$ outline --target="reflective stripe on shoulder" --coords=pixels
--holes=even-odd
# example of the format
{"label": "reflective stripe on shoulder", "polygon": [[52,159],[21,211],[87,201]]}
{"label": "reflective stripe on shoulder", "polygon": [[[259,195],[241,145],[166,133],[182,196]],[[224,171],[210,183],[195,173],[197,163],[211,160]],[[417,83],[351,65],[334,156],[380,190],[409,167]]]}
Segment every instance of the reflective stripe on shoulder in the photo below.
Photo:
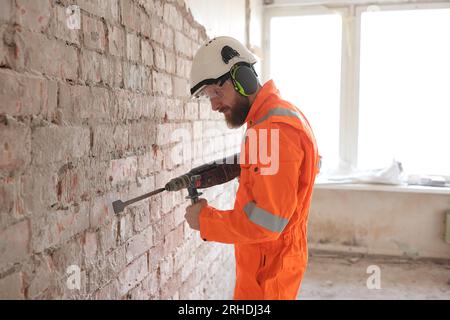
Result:
{"label": "reflective stripe on shoulder", "polygon": [[286,226],[288,224],[289,220],[278,216],[263,209],[256,206],[256,204],[252,201],[244,205],[244,211],[247,215],[250,220],[256,224],[260,226],[273,232],[282,232]]}
{"label": "reflective stripe on shoulder", "polygon": [[275,108],[271,109],[262,117],[254,122],[254,126],[255,125],[262,122],[266,120],[270,117],[276,115],[284,116],[295,117],[299,119],[299,120],[303,120],[302,119],[299,113],[285,108]]}

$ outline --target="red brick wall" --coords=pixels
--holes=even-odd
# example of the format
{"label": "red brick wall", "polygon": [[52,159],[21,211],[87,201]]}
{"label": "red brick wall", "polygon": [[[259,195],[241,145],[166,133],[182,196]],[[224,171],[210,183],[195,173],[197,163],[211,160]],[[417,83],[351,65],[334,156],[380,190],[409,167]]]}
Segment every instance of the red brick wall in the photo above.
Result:
{"label": "red brick wall", "polygon": [[[131,206],[118,216],[109,210],[109,203],[119,198],[125,200],[163,186],[171,178],[186,172],[206,159],[200,153],[212,145],[239,150],[239,133],[228,130],[219,116],[212,114],[209,104],[188,99],[190,65],[195,50],[207,39],[204,28],[195,22],[182,1],[159,0],[54,0],[0,0],[0,298],[25,299],[178,299],[231,299],[234,282],[234,265],[233,252],[230,246],[203,242],[196,233],[188,228],[184,218],[187,192],[165,193]],[[190,135],[196,134],[194,142],[183,142],[194,150],[188,161],[177,163],[172,156],[174,147],[179,146],[171,137],[172,133],[181,127]],[[235,185],[232,183],[207,190],[204,195],[213,204],[225,208],[232,208]],[[71,30],[67,27],[65,10],[70,3],[81,7],[81,30]],[[81,278],[80,289],[72,289],[66,284],[74,274],[66,271],[71,264],[79,267]],[[208,160],[216,158],[217,153],[210,152]]]}

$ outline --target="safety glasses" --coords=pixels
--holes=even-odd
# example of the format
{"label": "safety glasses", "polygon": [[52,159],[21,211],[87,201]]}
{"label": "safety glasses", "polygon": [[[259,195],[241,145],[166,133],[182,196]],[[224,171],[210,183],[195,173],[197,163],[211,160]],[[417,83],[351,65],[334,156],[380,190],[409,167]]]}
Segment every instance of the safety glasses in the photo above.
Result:
{"label": "safety glasses", "polygon": [[224,88],[217,85],[207,85],[199,92],[198,97],[202,98],[211,99],[209,100],[216,98],[223,98],[224,94],[223,89]]}
{"label": "safety glasses", "polygon": [[225,89],[224,85],[229,78],[228,74],[218,79],[217,83],[213,84],[209,84],[205,86],[201,89],[197,95],[197,97],[209,99],[219,98],[223,98]]}

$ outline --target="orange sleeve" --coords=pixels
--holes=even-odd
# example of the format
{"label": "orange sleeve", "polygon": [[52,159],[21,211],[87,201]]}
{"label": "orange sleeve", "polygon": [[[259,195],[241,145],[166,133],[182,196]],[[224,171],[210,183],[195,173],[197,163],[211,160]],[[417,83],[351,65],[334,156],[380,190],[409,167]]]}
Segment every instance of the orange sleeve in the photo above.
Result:
{"label": "orange sleeve", "polygon": [[[297,194],[300,169],[304,155],[298,130],[285,123],[275,123],[271,125],[271,129],[278,129],[279,137],[279,148],[278,167],[275,172],[274,168],[275,164],[265,165],[259,161],[260,156],[257,163],[249,165],[241,165],[241,171],[240,182],[233,210],[219,210],[211,206],[205,206],[200,213],[200,235],[204,240],[225,243],[251,243],[262,242],[277,239],[286,226],[297,207]],[[272,150],[269,137],[268,150]]]}

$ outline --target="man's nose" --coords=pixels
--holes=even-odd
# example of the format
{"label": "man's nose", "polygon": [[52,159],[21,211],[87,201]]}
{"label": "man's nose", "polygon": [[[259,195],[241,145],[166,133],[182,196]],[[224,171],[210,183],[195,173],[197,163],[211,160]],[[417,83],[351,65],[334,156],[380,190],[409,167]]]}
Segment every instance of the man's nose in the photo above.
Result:
{"label": "man's nose", "polygon": [[213,112],[214,111],[218,111],[222,105],[221,101],[218,99],[214,98],[210,100]]}

